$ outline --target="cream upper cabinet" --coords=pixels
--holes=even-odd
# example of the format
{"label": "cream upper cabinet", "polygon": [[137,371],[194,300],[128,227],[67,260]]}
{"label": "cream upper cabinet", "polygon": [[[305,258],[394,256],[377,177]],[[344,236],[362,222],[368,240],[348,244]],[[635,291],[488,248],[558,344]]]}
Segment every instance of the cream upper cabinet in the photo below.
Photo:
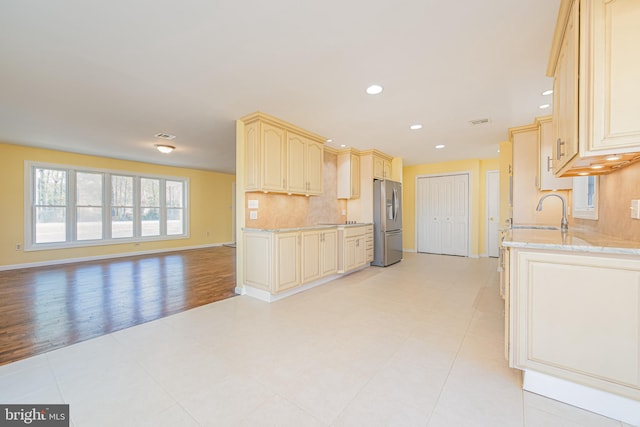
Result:
{"label": "cream upper cabinet", "polygon": [[262,145],[261,156],[262,154],[262,190],[285,191],[287,187],[285,171],[287,154],[287,143],[285,137],[285,131],[282,129],[263,122],[261,135]]}
{"label": "cream upper cabinet", "polygon": [[245,123],[245,146],[244,167],[245,191],[260,191],[307,195],[319,195],[323,193],[324,139],[287,123],[261,113],[255,113],[242,119]]}
{"label": "cream upper cabinet", "polygon": [[359,153],[354,150],[348,149],[338,153],[337,165],[338,185],[338,198],[343,199],[352,199],[360,197],[360,158]]}
{"label": "cream upper cabinet", "polygon": [[637,256],[559,252],[512,248],[511,319],[511,350],[510,365],[519,369],[535,371],[640,401],[640,264]]}
{"label": "cream upper cabinet", "polygon": [[373,156],[373,175],[374,179],[391,179],[391,159],[376,152]]}
{"label": "cream upper cabinet", "polygon": [[640,150],[640,80],[640,64],[637,47],[640,43],[640,3],[636,0],[562,0],[547,74],[554,78],[554,125],[555,153],[553,163],[554,172],[560,176],[575,176],[580,172],[607,173],[636,161]]}
{"label": "cream upper cabinet", "polygon": [[572,188],[572,178],[559,178],[554,175],[552,165],[553,153],[555,146],[554,140],[553,123],[551,117],[547,116],[536,120],[538,127],[538,152],[539,150],[538,162],[537,181],[538,189],[543,190],[566,190]]}

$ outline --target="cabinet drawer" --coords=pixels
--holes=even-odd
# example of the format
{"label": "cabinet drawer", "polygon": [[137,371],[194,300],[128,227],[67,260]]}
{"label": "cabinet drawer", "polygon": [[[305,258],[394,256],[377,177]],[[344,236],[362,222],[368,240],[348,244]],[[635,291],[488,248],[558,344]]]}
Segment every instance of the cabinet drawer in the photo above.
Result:
{"label": "cabinet drawer", "polygon": [[365,227],[345,227],[344,232],[344,237],[362,236],[366,234],[365,231]]}

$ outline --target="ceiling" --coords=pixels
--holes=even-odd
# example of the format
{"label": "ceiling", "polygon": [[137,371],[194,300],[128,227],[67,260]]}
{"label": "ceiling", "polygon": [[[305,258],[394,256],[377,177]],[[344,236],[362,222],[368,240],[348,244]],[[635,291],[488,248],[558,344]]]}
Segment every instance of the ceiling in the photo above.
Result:
{"label": "ceiling", "polygon": [[[332,146],[344,145],[362,149],[374,148],[404,159],[404,166],[461,159],[496,157],[499,142],[507,139],[507,128],[531,123],[535,117],[551,113],[537,107],[552,100],[540,94],[552,84],[545,71],[560,0],[470,0],[448,1],[422,0],[327,0],[310,2],[297,0],[186,0],[182,1],[154,0],[114,1],[61,0],[53,2],[6,0],[0,6],[0,141],[119,158],[226,172],[235,171],[235,119],[259,110],[333,140]],[[171,143],[178,149],[166,156],[153,149],[158,132],[177,135]],[[366,95],[365,88],[374,83],[385,87],[381,95]],[[471,126],[470,120],[489,118],[487,125]],[[421,130],[409,130],[410,124],[423,124]]]}

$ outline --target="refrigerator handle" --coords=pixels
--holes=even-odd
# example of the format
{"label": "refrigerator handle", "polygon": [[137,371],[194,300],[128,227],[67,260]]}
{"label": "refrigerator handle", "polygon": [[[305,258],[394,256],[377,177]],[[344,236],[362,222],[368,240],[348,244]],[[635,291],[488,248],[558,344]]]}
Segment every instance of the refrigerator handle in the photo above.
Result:
{"label": "refrigerator handle", "polygon": [[395,188],[394,187],[392,196],[393,198],[393,220],[395,221],[397,218],[398,204],[397,189]]}

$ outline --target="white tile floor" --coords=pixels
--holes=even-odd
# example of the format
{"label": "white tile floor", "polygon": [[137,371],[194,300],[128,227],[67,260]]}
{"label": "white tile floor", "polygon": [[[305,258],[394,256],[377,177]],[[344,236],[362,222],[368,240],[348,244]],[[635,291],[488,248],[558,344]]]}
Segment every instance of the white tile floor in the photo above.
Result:
{"label": "white tile floor", "polygon": [[503,357],[503,306],[499,293],[495,259],[471,259],[408,253],[402,263],[386,268],[370,268],[270,305],[247,297],[237,297],[0,367],[0,403],[70,403],[73,426],[430,426],[621,426],[625,424],[520,390],[520,372],[509,369]]}

